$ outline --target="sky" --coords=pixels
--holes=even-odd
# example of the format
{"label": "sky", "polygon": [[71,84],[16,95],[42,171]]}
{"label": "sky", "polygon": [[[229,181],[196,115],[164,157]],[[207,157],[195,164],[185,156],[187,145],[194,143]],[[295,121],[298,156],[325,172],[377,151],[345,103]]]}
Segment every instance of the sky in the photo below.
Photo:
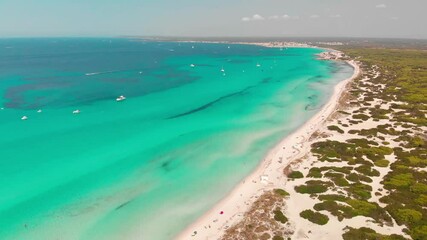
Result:
{"label": "sky", "polygon": [[65,36],[121,36],[125,35],[150,36],[174,36],[261,37],[372,37],[395,38],[427,38],[427,0],[213,0],[209,1],[197,0],[0,0],[0,37]]}

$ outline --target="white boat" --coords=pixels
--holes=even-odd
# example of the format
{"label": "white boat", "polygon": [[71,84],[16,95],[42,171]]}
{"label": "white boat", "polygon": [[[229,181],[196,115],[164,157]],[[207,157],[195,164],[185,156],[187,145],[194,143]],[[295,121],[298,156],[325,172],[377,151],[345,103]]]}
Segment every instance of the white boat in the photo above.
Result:
{"label": "white boat", "polygon": [[27,120],[29,118],[26,116],[24,116],[20,119],[23,120]]}
{"label": "white boat", "polygon": [[192,46],[192,50],[193,49],[196,47]]}
{"label": "white boat", "polygon": [[230,49],[230,46],[228,46],[228,49]]}
{"label": "white boat", "polygon": [[190,64],[190,67],[194,68],[196,66],[194,64]]}
{"label": "white boat", "polygon": [[225,72],[224,68],[222,67],[220,71],[223,72]]}
{"label": "white boat", "polygon": [[261,65],[258,63],[257,62],[256,67],[260,67]]}
{"label": "white boat", "polygon": [[40,109],[36,111],[38,112],[36,113],[41,113],[43,111]]}
{"label": "white boat", "polygon": [[117,96],[116,101],[122,101],[126,99],[126,97],[122,95],[118,97]]}
{"label": "white boat", "polygon": [[71,113],[75,114],[79,114],[80,112],[80,110],[76,109],[78,110],[75,110]]}

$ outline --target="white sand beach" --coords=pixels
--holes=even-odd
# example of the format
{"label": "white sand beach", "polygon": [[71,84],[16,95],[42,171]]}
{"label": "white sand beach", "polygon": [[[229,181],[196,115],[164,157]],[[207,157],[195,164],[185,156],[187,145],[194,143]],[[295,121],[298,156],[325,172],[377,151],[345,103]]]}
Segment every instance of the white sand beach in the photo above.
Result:
{"label": "white sand beach", "polygon": [[[248,211],[254,201],[262,194],[273,189],[279,188],[283,188],[287,183],[286,177],[283,172],[284,168],[289,165],[292,161],[302,158],[310,152],[310,143],[308,140],[313,133],[324,127],[327,119],[336,110],[341,96],[345,90],[347,84],[358,76],[360,71],[358,63],[354,61],[346,61],[354,68],[354,72],[351,78],[343,80],[335,86],[333,94],[328,101],[318,113],[297,130],[285,138],[274,148],[269,153],[263,160],[255,171],[232,190],[229,195],[218,203],[208,212],[178,235],[176,239],[182,240],[193,239],[219,239],[227,229],[241,220],[245,212]],[[292,209],[292,206],[288,206],[287,214],[292,215],[299,215],[299,209]],[[327,230],[334,231],[332,228]],[[294,225],[301,225],[297,223]],[[341,231],[341,229],[336,230]]]}

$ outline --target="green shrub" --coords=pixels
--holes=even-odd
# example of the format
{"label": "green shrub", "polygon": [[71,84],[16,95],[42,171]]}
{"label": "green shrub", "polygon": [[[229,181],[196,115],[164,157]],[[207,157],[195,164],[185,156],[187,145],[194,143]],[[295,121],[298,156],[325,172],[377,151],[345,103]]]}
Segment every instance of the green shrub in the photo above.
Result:
{"label": "green shrub", "polygon": [[328,223],[329,219],[327,216],[318,212],[314,212],[314,211],[308,209],[301,212],[300,215],[301,217],[319,225],[324,225]]}
{"label": "green shrub", "polygon": [[427,195],[423,194],[421,194],[415,201],[416,203],[422,206],[427,206]]}
{"label": "green shrub", "polygon": [[353,213],[352,208],[344,205],[342,204],[338,204],[337,202],[329,200],[319,203],[315,204],[313,208],[318,211],[320,211],[325,210],[329,212],[333,215],[337,217],[339,221],[341,221],[345,218],[350,218],[354,216]]}
{"label": "green shrub", "polygon": [[423,159],[417,156],[410,156],[406,158],[408,159],[406,160],[408,160],[410,165],[413,166],[425,167],[427,164],[427,159]]}
{"label": "green shrub", "polygon": [[344,130],[343,130],[337,126],[336,125],[332,125],[327,127],[329,129],[327,130],[336,131],[342,134],[344,133]]}
{"label": "green shrub", "polygon": [[345,186],[349,186],[350,185],[348,181],[344,178],[342,177],[337,178],[333,179],[333,181],[337,186],[341,186],[341,187]]}
{"label": "green shrub", "polygon": [[287,217],[279,210],[281,209],[277,209],[273,212],[274,214],[274,218],[275,220],[284,224],[288,221]]}
{"label": "green shrub", "polygon": [[356,114],[351,117],[354,119],[360,119],[364,121],[368,120],[370,117],[368,115],[362,114]]}
{"label": "green shrub", "polygon": [[318,197],[319,200],[324,201],[336,201],[345,202],[347,199],[347,197],[341,195],[335,194],[325,194],[327,195],[322,195]]}
{"label": "green shrub", "polygon": [[417,136],[417,137],[412,138],[409,144],[410,146],[408,147],[422,147],[425,143],[423,139]]}
{"label": "green shrub", "polygon": [[361,181],[359,179],[359,175],[355,173],[352,173],[346,176],[347,181],[348,180],[353,182],[357,182]]}
{"label": "green shrub", "polygon": [[293,171],[286,177],[295,179],[299,178],[303,178],[305,176],[299,171]]}
{"label": "green shrub", "polygon": [[359,147],[368,148],[371,146],[369,145],[373,145],[377,146],[378,144],[378,143],[374,141],[370,141],[366,139],[362,138],[355,138],[347,140],[348,143],[352,143],[357,145]]}
{"label": "green shrub", "polygon": [[320,185],[316,185],[310,186],[300,185],[302,186],[297,186],[295,187],[295,191],[299,193],[308,194],[321,193],[326,192],[328,188],[326,186]]}
{"label": "green shrub", "polygon": [[372,179],[364,175],[359,174],[355,173],[351,173],[346,176],[346,178],[347,180],[358,183],[358,182],[362,181],[364,182],[371,183],[372,181]]}
{"label": "green shrub", "polygon": [[303,185],[295,186],[295,191],[299,193],[308,194],[322,193],[327,191],[329,186],[333,185],[329,182],[319,181],[308,181],[307,180],[306,185]]}
{"label": "green shrub", "polygon": [[356,184],[351,184],[349,188],[347,189],[350,194],[351,192],[352,196],[353,197],[359,199],[366,200],[370,198],[371,198],[371,194],[372,188],[371,186],[360,183],[354,183]]}
{"label": "green shrub", "polygon": [[341,173],[347,174],[351,173],[352,167],[321,167],[320,170],[322,171],[326,171],[330,170]]}
{"label": "green shrub", "polygon": [[[400,174],[392,176],[389,180],[385,181],[385,185],[387,185],[393,188],[406,187],[410,186],[411,185],[413,181],[413,177],[412,174],[408,173],[404,173],[406,174]],[[426,184],[426,188],[427,190],[427,186]]]}
{"label": "green shrub", "polygon": [[365,201],[354,199],[351,199],[347,200],[347,202],[354,210],[354,214],[357,215],[369,216],[372,212],[373,211],[377,209],[377,206],[371,203]]}
{"label": "green shrub", "polygon": [[368,176],[380,176],[380,175],[379,171],[378,171],[374,169],[370,166],[366,165],[362,165],[354,169],[357,171],[360,173],[361,173]]}
{"label": "green shrub", "polygon": [[422,213],[412,209],[397,209],[397,214],[395,215],[397,222],[402,222],[408,224],[408,225],[411,224],[418,222],[422,219]]}
{"label": "green shrub", "polygon": [[323,176],[320,169],[316,167],[314,167],[310,169],[308,174],[307,177],[320,178]]}
{"label": "green shrub", "polygon": [[423,226],[418,226],[414,228],[414,229],[410,231],[410,234],[413,239],[425,240],[427,235],[427,225],[421,225]]}
{"label": "green shrub", "polygon": [[280,195],[281,196],[286,197],[290,195],[288,192],[282,189],[274,189],[274,191],[275,193]]}
{"label": "green shrub", "polygon": [[338,173],[330,171],[326,172],[324,175],[325,177],[333,179],[334,178],[339,178],[345,176],[341,173]]}
{"label": "green shrub", "polygon": [[363,227],[358,229],[347,227],[346,230],[348,230],[342,236],[344,240],[405,240],[407,239],[402,236],[394,234],[390,235],[384,235],[380,234],[369,228],[367,228]]}
{"label": "green shrub", "polygon": [[389,161],[385,159],[381,160],[378,160],[374,162],[375,165],[379,167],[387,167],[389,165]]}

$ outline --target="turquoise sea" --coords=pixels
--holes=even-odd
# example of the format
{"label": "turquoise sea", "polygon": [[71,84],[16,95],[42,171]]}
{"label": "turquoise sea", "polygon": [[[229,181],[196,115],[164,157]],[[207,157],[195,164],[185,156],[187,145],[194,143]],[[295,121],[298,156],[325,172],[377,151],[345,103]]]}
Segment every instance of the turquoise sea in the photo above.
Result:
{"label": "turquoise sea", "polygon": [[[276,49],[245,45],[157,42],[117,39],[46,38],[42,39],[0,39],[0,177],[0,239],[49,240],[170,239],[215,204],[258,165],[266,153],[282,138],[297,128],[317,112],[331,95],[335,84],[352,75],[353,69],[347,64],[317,60],[315,54],[320,53],[321,49],[305,48]],[[127,100],[117,102],[116,98],[123,94]],[[72,114],[77,108],[81,114]]]}

